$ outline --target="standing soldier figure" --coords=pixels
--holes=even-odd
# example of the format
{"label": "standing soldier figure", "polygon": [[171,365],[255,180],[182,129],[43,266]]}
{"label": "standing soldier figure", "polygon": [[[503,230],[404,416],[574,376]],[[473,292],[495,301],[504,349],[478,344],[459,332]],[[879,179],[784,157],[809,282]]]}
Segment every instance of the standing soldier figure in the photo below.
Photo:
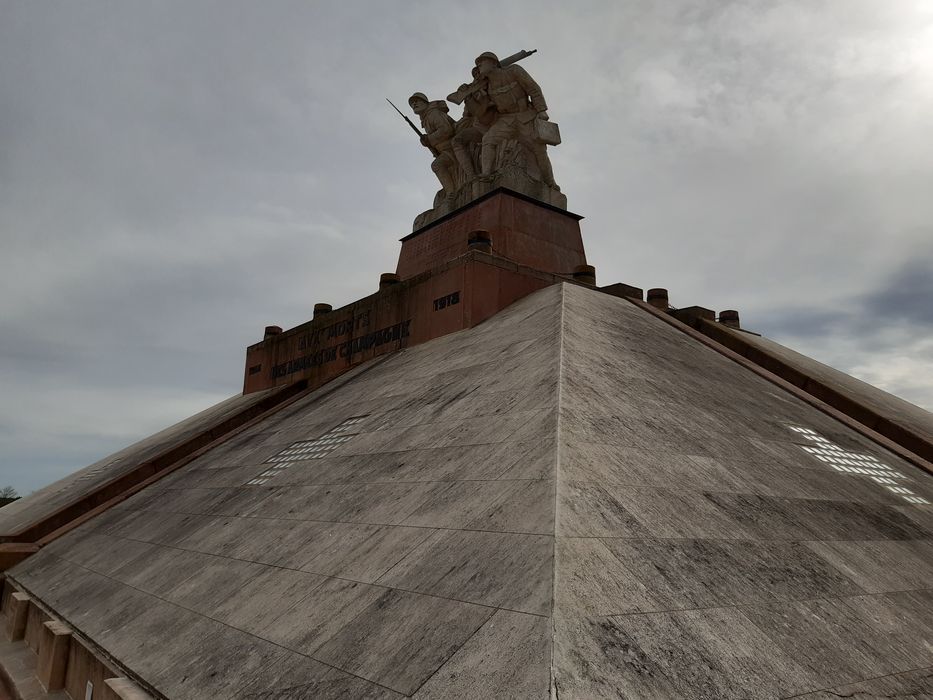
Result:
{"label": "standing soldier figure", "polygon": [[486,179],[492,175],[498,146],[511,139],[516,139],[530,150],[535,158],[544,183],[558,191],[545,144],[536,137],[535,119],[548,119],[546,102],[539,86],[522,67],[514,64],[501,68],[497,55],[491,52],[483,52],[475,61],[481,76],[487,77],[487,92],[498,113],[497,119],[483,135],[481,155],[481,174]]}
{"label": "standing soldier figure", "polygon": [[[456,123],[455,129],[456,133],[452,141],[454,154],[458,163],[463,171],[468,182],[476,177],[476,170],[474,163],[472,149],[473,145],[481,143],[484,135],[496,118],[495,107],[489,99],[483,87],[471,92],[468,86],[464,84],[460,87],[464,95],[464,105],[462,118]],[[479,68],[475,66],[471,72],[475,82],[480,77]]]}
{"label": "standing soldier figure", "polygon": [[451,198],[455,195],[456,187],[455,175],[457,163],[452,151],[451,139],[454,135],[454,121],[448,114],[448,108],[444,101],[430,102],[423,93],[415,93],[408,100],[413,112],[420,117],[421,125],[425,132],[421,139],[421,144],[430,149],[435,156],[430,168],[436,175],[447,198]]}

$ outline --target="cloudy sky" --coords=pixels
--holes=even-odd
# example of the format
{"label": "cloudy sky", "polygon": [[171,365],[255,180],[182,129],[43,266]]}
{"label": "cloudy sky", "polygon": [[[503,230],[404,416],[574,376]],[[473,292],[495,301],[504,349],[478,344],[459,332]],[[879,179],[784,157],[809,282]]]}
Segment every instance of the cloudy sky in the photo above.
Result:
{"label": "cloudy sky", "polygon": [[558,2],[320,1],[42,2],[0,0],[0,481],[26,493],[241,390],[245,346],[259,340],[265,324],[292,326],[309,319],[315,301],[343,305],[375,290],[380,272],[394,270],[399,242],[437,189],[426,152],[383,98],[402,104],[415,89],[439,99],[465,80],[477,53],[539,49],[524,65],[542,86],[565,143],[551,151],[556,178],[583,221],[584,240],[601,282],[669,287],[672,305],[740,309],[744,325],[930,409],[933,403],[933,3],[907,0],[683,1]]}

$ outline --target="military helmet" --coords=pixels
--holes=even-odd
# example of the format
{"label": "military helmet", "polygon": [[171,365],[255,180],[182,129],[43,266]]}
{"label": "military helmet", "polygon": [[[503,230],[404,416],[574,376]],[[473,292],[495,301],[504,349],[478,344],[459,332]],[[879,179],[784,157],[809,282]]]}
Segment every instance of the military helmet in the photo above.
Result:
{"label": "military helmet", "polygon": [[496,54],[490,51],[486,51],[481,54],[476,58],[475,63],[477,66],[484,59],[490,59],[494,61],[498,66],[499,60]]}
{"label": "military helmet", "polygon": [[414,99],[419,99],[425,102],[429,102],[429,101],[425,94],[420,92],[415,92],[408,100],[409,105]]}

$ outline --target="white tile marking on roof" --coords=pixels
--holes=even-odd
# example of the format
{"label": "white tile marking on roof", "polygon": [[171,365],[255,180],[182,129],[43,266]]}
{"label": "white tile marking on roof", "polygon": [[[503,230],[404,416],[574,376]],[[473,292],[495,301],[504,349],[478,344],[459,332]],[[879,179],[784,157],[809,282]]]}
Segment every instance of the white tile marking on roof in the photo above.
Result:
{"label": "white tile marking on roof", "polygon": [[321,459],[341,445],[352,439],[358,432],[358,426],[364,421],[367,415],[350,417],[320,437],[313,440],[300,441],[293,443],[268,459],[266,463],[271,465],[256,478],[247,481],[245,485],[260,485],[288,469],[293,462],[315,459]]}
{"label": "white tile marking on roof", "polygon": [[931,503],[927,499],[917,496],[904,496],[905,500],[914,504],[921,505],[925,505]]}
{"label": "white tile marking on roof", "polygon": [[851,474],[868,476],[874,481],[913,504],[921,505],[930,503],[925,499],[916,495],[909,489],[897,485],[896,479],[906,479],[907,477],[883,463],[874,455],[848,452],[811,429],[798,426],[787,426],[788,428],[817,445],[799,445],[802,450],[821,461],[828,464],[836,471]]}

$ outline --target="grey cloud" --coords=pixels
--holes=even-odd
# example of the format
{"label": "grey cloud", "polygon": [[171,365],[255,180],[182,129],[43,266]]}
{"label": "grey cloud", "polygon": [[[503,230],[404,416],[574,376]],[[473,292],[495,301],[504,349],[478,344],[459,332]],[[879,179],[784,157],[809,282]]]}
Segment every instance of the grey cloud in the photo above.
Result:
{"label": "grey cloud", "polygon": [[883,332],[885,328],[912,329],[917,339],[928,338],[933,326],[933,252],[921,249],[910,252],[910,257],[897,266],[892,273],[874,287],[834,308],[822,303],[816,298],[810,306],[773,309],[758,316],[759,327],[769,335],[801,338],[826,336],[834,334],[847,335],[871,348],[873,340],[884,345]]}
{"label": "grey cloud", "polygon": [[877,322],[881,319],[902,320],[913,324],[919,333],[930,333],[933,329],[933,254],[910,259],[889,279],[887,283],[864,297],[862,302],[866,318]]}
{"label": "grey cloud", "polygon": [[781,309],[757,316],[754,330],[759,331],[770,337],[784,337],[791,335],[798,338],[815,337],[824,337],[828,334],[835,333],[850,327],[857,313],[850,310],[838,310],[800,307],[789,309]]}

